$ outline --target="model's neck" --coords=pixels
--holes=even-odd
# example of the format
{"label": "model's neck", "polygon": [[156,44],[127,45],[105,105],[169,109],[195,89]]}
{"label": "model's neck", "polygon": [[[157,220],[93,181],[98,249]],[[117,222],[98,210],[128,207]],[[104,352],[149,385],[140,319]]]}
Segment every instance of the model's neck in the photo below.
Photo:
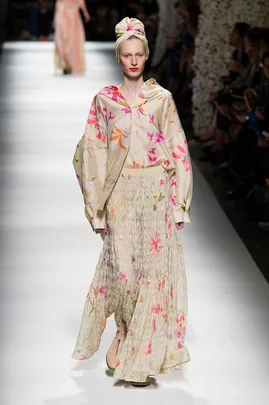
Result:
{"label": "model's neck", "polygon": [[124,76],[123,82],[121,86],[123,88],[128,92],[130,93],[134,93],[138,91],[144,83],[143,77],[142,75],[139,77],[134,79]]}

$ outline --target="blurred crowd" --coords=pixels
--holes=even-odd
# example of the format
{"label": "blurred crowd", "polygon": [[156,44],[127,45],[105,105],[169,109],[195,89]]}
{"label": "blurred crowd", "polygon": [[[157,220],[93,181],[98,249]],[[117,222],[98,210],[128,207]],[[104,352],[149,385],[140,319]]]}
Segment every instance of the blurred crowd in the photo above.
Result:
{"label": "blurred crowd", "polygon": [[[146,28],[156,26],[156,18],[158,18],[158,6],[156,0],[137,0],[133,1],[115,0],[85,0],[86,5],[92,18],[89,24],[85,24],[86,40],[101,41],[110,41],[115,39],[114,34],[114,28],[118,21],[125,16],[136,17],[145,21]],[[49,40],[53,39],[53,19],[55,4],[55,0],[8,0],[7,35],[7,40]]]}
{"label": "blurred crowd", "polygon": [[229,75],[219,78],[222,88],[217,92],[211,94],[211,107],[213,111],[213,120],[208,130],[196,137],[204,154],[199,160],[209,162],[213,165],[215,174],[224,180],[226,188],[225,197],[231,200],[242,203],[244,208],[244,219],[251,221],[256,221],[258,226],[264,230],[269,230],[269,28],[250,27],[247,23],[239,22],[234,25],[229,37],[230,44],[234,49],[231,55],[229,66]]}

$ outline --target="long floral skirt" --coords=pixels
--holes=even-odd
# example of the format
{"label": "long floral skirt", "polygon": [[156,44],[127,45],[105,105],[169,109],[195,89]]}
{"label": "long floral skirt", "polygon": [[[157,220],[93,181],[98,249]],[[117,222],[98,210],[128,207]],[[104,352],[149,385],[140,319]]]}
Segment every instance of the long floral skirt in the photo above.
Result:
{"label": "long floral skirt", "polygon": [[114,313],[117,330],[127,335],[121,351],[114,375],[117,379],[140,382],[147,380],[148,376],[154,376],[173,369],[179,369],[181,365],[189,360],[189,355],[184,343],[186,328],[187,306],[187,286],[179,234],[175,227],[170,196],[170,182],[166,171],[159,166],[146,169],[123,169],[118,181],[107,203],[107,211],[108,231],[105,236],[104,243],[95,274],[88,293],[82,319],[81,327],[73,358],[80,360],[89,358],[98,350],[102,333],[106,325],[106,319]]}
{"label": "long floral skirt", "polygon": [[55,19],[55,35],[54,39],[55,45],[55,53],[54,57],[55,61],[55,69],[71,69],[72,73],[82,74],[85,72],[84,49],[85,35],[83,25],[79,11],[79,9],[75,7],[68,8],[62,4],[58,4]]}

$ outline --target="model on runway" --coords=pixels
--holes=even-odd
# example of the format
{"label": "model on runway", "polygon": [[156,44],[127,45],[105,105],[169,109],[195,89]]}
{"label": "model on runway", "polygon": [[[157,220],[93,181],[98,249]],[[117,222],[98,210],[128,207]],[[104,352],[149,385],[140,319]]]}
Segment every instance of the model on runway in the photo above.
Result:
{"label": "model on runway", "polygon": [[80,14],[80,9],[82,10],[86,23],[91,19],[84,0],[56,0],[55,7],[54,20],[53,22],[55,30],[55,35],[54,39],[55,45],[55,67],[56,73],[60,71],[65,74],[75,73],[79,74],[83,74],[85,70],[84,53],[84,48],[85,36],[84,29]]}
{"label": "model on runway", "polygon": [[88,293],[77,343],[72,357],[81,360],[91,357],[98,349],[107,318],[114,314],[118,331],[107,353],[107,363],[117,379],[127,381],[137,386],[149,385],[149,377],[154,377],[163,372],[180,369],[181,364],[190,360],[185,343],[187,312],[187,292],[185,272],[179,233],[185,222],[190,222],[190,205],[192,194],[192,172],[187,143],[171,93],[162,87],[153,79],[143,82],[143,71],[149,52],[143,24],[137,19],[126,17],[116,27],[115,53],[124,73],[122,85],[105,87],[96,94],[91,106],[85,132],[77,147],[74,159],[74,165],[84,198],[86,215],[96,233],[104,232],[104,244],[90,289]]}

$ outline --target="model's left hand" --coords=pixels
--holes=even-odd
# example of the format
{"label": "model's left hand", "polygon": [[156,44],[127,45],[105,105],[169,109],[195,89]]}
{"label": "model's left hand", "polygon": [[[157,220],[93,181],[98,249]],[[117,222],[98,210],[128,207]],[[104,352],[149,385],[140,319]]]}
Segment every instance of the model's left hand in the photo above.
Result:
{"label": "model's left hand", "polygon": [[88,23],[91,19],[91,17],[89,13],[85,13],[84,16],[85,22]]}
{"label": "model's left hand", "polygon": [[184,226],[184,222],[178,222],[180,223],[176,223],[176,229],[179,230],[183,228]]}

